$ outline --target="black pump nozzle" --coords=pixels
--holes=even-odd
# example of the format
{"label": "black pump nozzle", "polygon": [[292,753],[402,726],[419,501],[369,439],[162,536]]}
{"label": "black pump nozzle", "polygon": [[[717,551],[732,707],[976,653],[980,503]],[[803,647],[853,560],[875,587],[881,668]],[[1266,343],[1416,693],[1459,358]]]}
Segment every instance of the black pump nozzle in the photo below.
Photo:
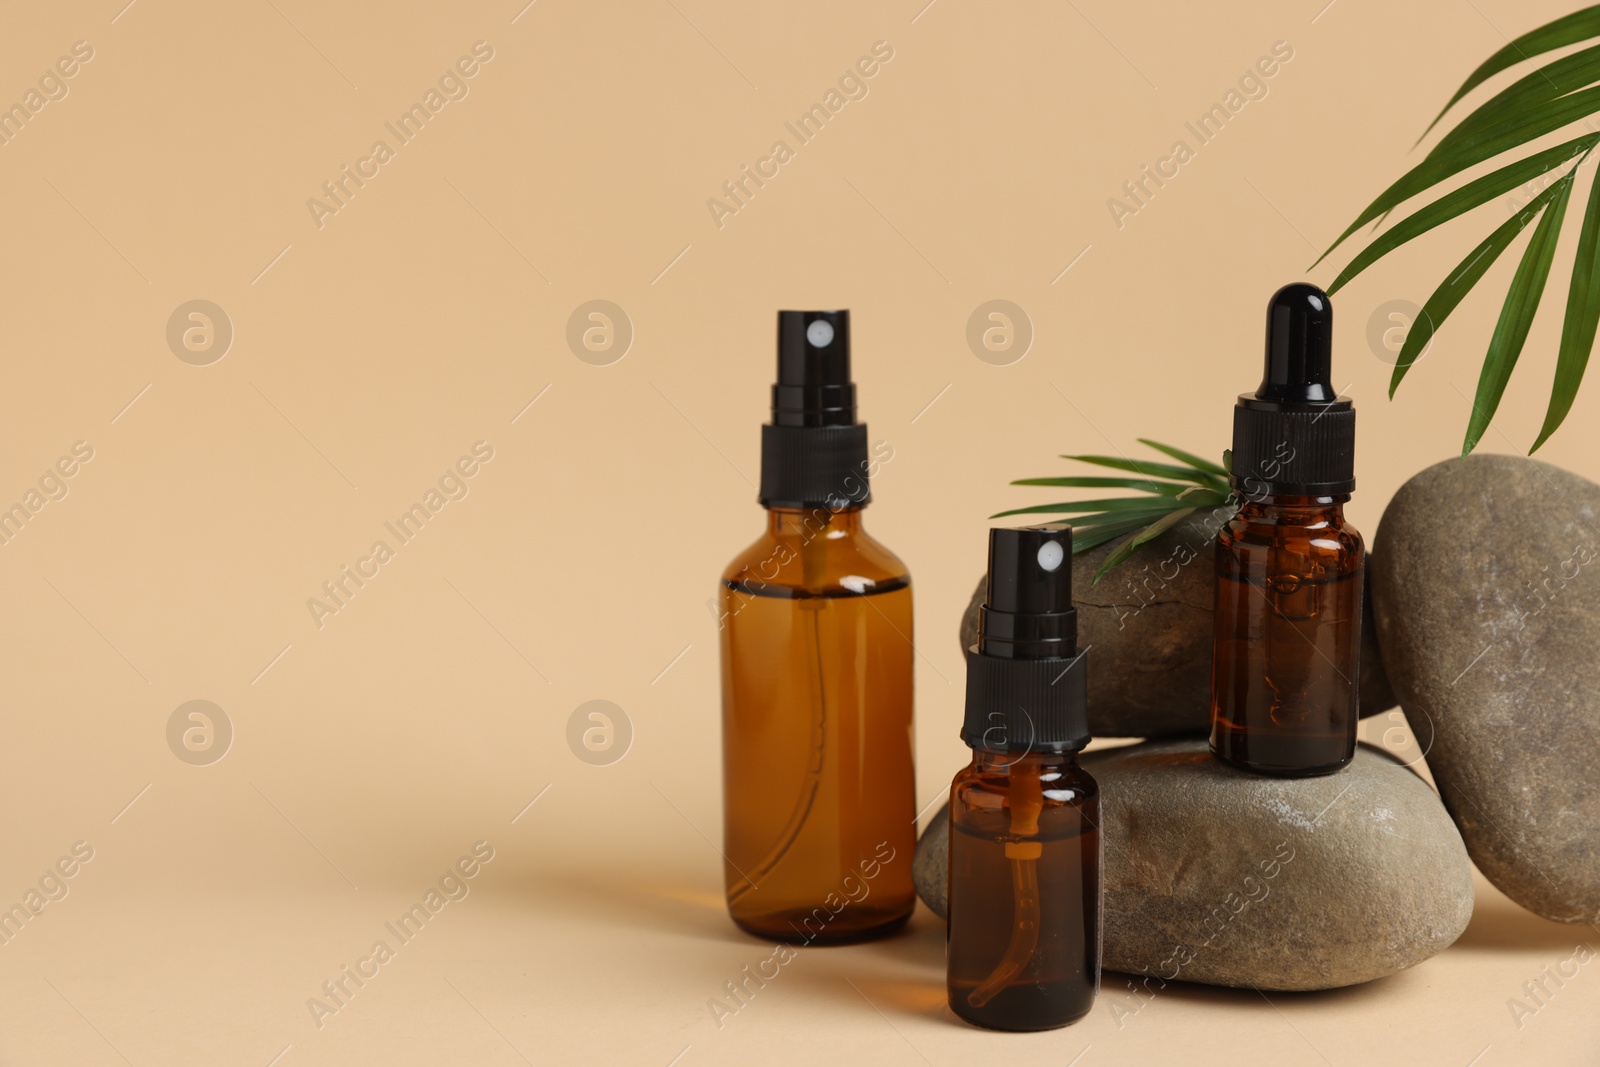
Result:
{"label": "black pump nozzle", "polygon": [[990,530],[988,581],[985,602],[980,611],[978,649],[982,655],[1019,659],[1068,658],[1076,654],[1076,625],[1071,593],[1072,528],[1065,524],[1049,524],[1025,528],[999,528]]}
{"label": "black pump nozzle", "polygon": [[855,392],[850,370],[849,311],[779,311],[778,315],[778,374],[771,401],[774,425],[811,426],[847,426],[855,423]]}
{"label": "black pump nozzle", "polygon": [[851,379],[849,310],[815,311],[780,310],[777,325],[777,381],[771,393],[771,422],[762,427],[762,470],[759,500],[765,506],[797,509],[825,507],[835,510],[865,505],[870,499],[866,427],[857,421],[855,388]]}
{"label": "black pump nozzle", "polygon": [[1318,287],[1304,283],[1293,283],[1278,290],[1268,303],[1264,376],[1255,396],[1259,399],[1286,402],[1325,404],[1337,399],[1331,380],[1332,312],[1330,297]]}
{"label": "black pump nozzle", "polygon": [[1293,283],[1278,290],[1270,299],[1267,311],[1264,377],[1256,393],[1240,395],[1234,413],[1231,484],[1251,499],[1273,496],[1331,497],[1349,494],[1354,488],[1353,466],[1355,413],[1349,398],[1338,397],[1331,378],[1333,312],[1330,299],[1324,291],[1307,283]]}
{"label": "black pump nozzle", "polygon": [[967,693],[962,737],[969,746],[993,751],[1078,750],[1088,743],[1086,655],[1077,652],[1076,612],[1072,604],[1072,528],[1066,523],[989,531],[989,567],[984,604],[980,608],[978,642],[967,651]]}

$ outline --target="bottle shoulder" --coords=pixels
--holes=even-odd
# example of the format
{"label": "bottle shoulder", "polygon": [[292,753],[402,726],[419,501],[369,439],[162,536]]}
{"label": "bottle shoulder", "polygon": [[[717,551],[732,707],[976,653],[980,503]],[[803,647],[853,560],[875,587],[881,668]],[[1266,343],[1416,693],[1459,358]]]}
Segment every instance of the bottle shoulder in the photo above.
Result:
{"label": "bottle shoulder", "polygon": [[[995,767],[993,757],[975,757],[973,762],[956,774],[952,781],[951,817],[957,821],[1004,809],[1009,805],[1012,789],[1010,776],[1003,767]],[[1098,802],[1100,789],[1094,777],[1073,758],[1048,761],[1040,770],[1039,780],[1045,808],[1076,808]]]}
{"label": "bottle shoulder", "polygon": [[1271,509],[1251,510],[1240,510],[1220,528],[1216,542],[1223,547],[1240,546],[1271,546],[1289,543],[1302,544],[1308,551],[1327,553],[1360,553],[1364,551],[1364,539],[1358,529],[1338,512],[1309,513]]}
{"label": "bottle shoulder", "polygon": [[910,577],[907,567],[893,552],[858,526],[849,530],[823,526],[817,528],[798,523],[786,524],[782,531],[766,530],[734,558],[722,572],[723,583],[814,591],[839,589],[858,594],[909,587]]}
{"label": "bottle shoulder", "polygon": [[888,547],[864,530],[858,530],[854,536],[859,550],[882,567],[885,573],[897,575],[909,582],[909,570],[905,563]]}

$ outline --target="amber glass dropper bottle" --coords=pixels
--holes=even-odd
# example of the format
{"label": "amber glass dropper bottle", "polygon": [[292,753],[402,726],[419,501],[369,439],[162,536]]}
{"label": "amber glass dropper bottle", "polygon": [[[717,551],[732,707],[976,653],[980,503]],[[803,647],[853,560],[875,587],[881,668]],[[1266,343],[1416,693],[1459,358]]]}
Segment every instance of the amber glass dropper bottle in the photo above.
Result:
{"label": "amber glass dropper bottle", "polygon": [[724,571],[720,596],[725,884],[729,912],[741,929],[796,945],[847,942],[884,934],[902,925],[915,907],[911,868],[916,814],[912,754],[912,608],[910,579],[904,564],[862,529],[862,511],[869,501],[868,477],[882,456],[869,453],[865,424],[858,423],[850,367],[849,312],[844,310],[778,312],[778,380],[772,391],[772,422],[762,428],[761,502],[768,512],[766,531]]}
{"label": "amber glass dropper bottle", "polygon": [[982,1027],[1019,1032],[1049,1029],[1073,1023],[1091,1011],[1100,976],[1101,853],[1099,788],[1079,765],[1076,754],[1089,742],[1086,714],[1086,654],[1076,649],[1076,615],[1071,603],[1071,527],[1063,525],[991,530],[986,598],[980,612],[979,640],[967,653],[967,696],[962,739],[973,751],[971,763],[953,778],[950,803],[947,944],[947,1001],[957,1015]]}
{"label": "amber glass dropper bottle", "polygon": [[1211,749],[1218,758],[1241,769],[1272,776],[1299,777],[1333,773],[1351,762],[1355,749],[1364,555],[1362,536],[1344,520],[1343,507],[1353,490],[1355,413],[1350,400],[1336,395],[1331,383],[1332,307],[1326,292],[1305,283],[1279,289],[1268,305],[1265,374],[1257,393],[1241,395],[1235,409],[1231,475],[1240,510],[1219,532],[1216,553]]}

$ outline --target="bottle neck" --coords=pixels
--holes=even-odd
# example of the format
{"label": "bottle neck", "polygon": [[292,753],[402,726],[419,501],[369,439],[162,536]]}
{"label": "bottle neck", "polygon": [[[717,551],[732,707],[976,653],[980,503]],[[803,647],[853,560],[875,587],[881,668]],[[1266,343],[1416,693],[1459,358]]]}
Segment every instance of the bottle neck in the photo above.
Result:
{"label": "bottle neck", "polygon": [[1041,774],[1063,771],[1077,766],[1079,749],[1056,752],[1035,750],[1016,752],[997,752],[974,748],[971,769],[979,774],[1006,776],[1021,768],[1028,772],[1036,770]]}
{"label": "bottle neck", "polygon": [[768,508],[768,533],[774,537],[807,540],[819,537],[837,537],[854,535],[862,530],[861,514],[865,505],[856,505],[840,510],[835,510],[823,505],[810,508],[798,509],[775,507]]}
{"label": "bottle neck", "polygon": [[1349,494],[1326,496],[1304,496],[1259,494],[1255,495],[1243,495],[1238,514],[1242,518],[1248,519],[1275,516],[1292,516],[1309,520],[1340,521],[1343,517],[1343,506],[1350,498]]}

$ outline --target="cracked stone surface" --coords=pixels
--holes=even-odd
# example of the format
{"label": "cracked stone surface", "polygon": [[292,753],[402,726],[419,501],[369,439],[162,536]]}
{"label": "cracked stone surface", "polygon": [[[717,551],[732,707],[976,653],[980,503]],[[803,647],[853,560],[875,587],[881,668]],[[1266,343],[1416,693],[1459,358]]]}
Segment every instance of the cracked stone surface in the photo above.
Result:
{"label": "cracked stone surface", "polygon": [[[1073,556],[1073,602],[1078,611],[1079,647],[1089,649],[1089,725],[1095,737],[1154,737],[1208,732],[1214,584],[1212,535],[1194,523],[1184,523],[1144,546],[1133,559],[1111,571],[1096,585],[1092,574],[1114,547],[1115,541]],[[1364,718],[1395,706],[1371,622],[1369,597],[1361,651],[1360,713]],[[960,639],[963,650],[976,641],[978,612],[986,582],[981,578],[961,622]]]}
{"label": "cracked stone surface", "polygon": [[1600,781],[1593,770],[1600,734],[1600,485],[1554,466],[1519,456],[1476,454],[1430,466],[1399,488],[1381,519],[1372,588],[1378,631],[1408,723],[1473,859],[1486,877],[1514,901],[1545,918],[1574,923],[1600,921]]}
{"label": "cracked stone surface", "polygon": [[[1103,809],[1104,967],[1133,977],[1105,980],[1102,995],[1132,1011],[1171,980],[1267,990],[1317,990],[1352,985],[1392,974],[1430,958],[1453,943],[1466,928],[1474,906],[1471,867],[1459,833],[1435,793],[1412,771],[1382,751],[1363,745],[1350,766],[1334,776],[1295,780],[1260,777],[1233,770],[1212,758],[1203,739],[1149,742],[1088,753],[1082,763],[1100,784]],[[948,805],[933,819],[917,847],[912,868],[919,895],[937,915],[945,915],[948,856]]]}

